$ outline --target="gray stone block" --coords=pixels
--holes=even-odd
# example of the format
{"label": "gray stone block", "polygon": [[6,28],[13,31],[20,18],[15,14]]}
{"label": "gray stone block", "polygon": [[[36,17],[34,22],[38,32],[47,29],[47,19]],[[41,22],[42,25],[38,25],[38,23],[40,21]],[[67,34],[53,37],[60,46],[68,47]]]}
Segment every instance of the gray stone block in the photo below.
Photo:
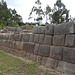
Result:
{"label": "gray stone block", "polygon": [[30,34],[23,34],[23,38],[22,41],[25,42],[29,42]]}
{"label": "gray stone block", "polygon": [[71,22],[66,22],[68,23],[64,23],[54,26],[54,34],[62,34],[60,35],[66,34],[75,33],[75,23]]}
{"label": "gray stone block", "polygon": [[75,64],[68,63],[63,61],[60,61],[58,65],[57,70],[58,70],[71,75],[75,75]]}
{"label": "gray stone block", "polygon": [[30,37],[29,42],[34,42],[34,34],[30,34]]}
{"label": "gray stone block", "polygon": [[65,46],[71,47],[75,47],[75,35],[66,35]]}
{"label": "gray stone block", "polygon": [[50,56],[51,58],[59,60],[63,60],[63,47],[55,46],[51,46],[50,52]]}
{"label": "gray stone block", "polygon": [[38,34],[38,30],[39,26],[34,26],[33,29],[32,33],[37,34]]}
{"label": "gray stone block", "polygon": [[54,68],[58,66],[59,61],[51,58],[47,58],[46,65],[48,67],[54,67]]}
{"label": "gray stone block", "polygon": [[42,34],[39,34],[39,43],[42,43],[40,44],[44,43],[44,36],[46,35]]}
{"label": "gray stone block", "polygon": [[35,34],[34,37],[34,41],[35,43],[39,43],[39,34]]}
{"label": "gray stone block", "polygon": [[64,46],[65,39],[65,35],[54,35],[53,38],[53,45],[58,46]]}
{"label": "gray stone block", "polygon": [[19,34],[14,34],[13,40],[15,41],[19,41]]}
{"label": "gray stone block", "polygon": [[68,62],[73,63],[75,64],[75,48],[64,48],[63,51],[63,60]]}
{"label": "gray stone block", "polygon": [[45,32],[45,26],[39,26],[38,31],[39,34],[44,34]]}
{"label": "gray stone block", "polygon": [[24,43],[23,46],[23,50],[28,53],[34,53],[34,49],[35,45],[34,43]]}
{"label": "gray stone block", "polygon": [[42,56],[47,56],[48,57],[50,53],[50,46],[48,45],[41,45],[39,46],[39,50],[38,54]]}
{"label": "gray stone block", "polygon": [[52,45],[52,40],[53,42],[52,37],[51,35],[50,35],[45,35],[44,43],[48,45]]}
{"label": "gray stone block", "polygon": [[47,58],[48,57],[42,57],[41,63],[44,65],[46,64]]}
{"label": "gray stone block", "polygon": [[38,54],[39,48],[39,44],[36,43],[35,46],[34,50],[34,54]]}
{"label": "gray stone block", "polygon": [[45,30],[45,34],[48,35],[53,35],[54,33],[54,25],[46,25]]}

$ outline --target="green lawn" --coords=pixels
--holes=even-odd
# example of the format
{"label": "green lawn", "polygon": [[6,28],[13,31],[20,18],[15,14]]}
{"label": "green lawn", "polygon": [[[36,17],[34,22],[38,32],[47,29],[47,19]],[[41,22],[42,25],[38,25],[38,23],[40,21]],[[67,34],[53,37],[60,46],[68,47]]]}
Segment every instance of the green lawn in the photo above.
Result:
{"label": "green lawn", "polygon": [[[2,50],[0,50],[0,75],[62,75],[62,74],[54,69],[50,69],[52,70],[50,71],[47,69],[43,69],[38,67],[43,66],[38,63],[28,59],[24,57],[19,57],[14,55]],[[15,57],[14,58],[14,56],[15,56]],[[21,61],[21,59],[22,59],[22,60]],[[23,60],[24,60],[24,61],[23,62]],[[26,62],[27,61],[29,62]]]}

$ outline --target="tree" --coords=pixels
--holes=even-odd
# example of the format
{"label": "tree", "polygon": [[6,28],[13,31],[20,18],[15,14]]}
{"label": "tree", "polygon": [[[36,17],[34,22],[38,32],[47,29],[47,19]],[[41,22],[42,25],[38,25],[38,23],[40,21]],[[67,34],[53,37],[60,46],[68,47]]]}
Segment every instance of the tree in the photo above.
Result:
{"label": "tree", "polygon": [[49,19],[50,21],[50,17],[49,16],[51,12],[51,7],[48,5],[47,5],[45,10],[46,22],[47,24]]}
{"label": "tree", "polygon": [[[42,22],[44,13],[41,7],[41,3],[40,0],[38,0],[34,3],[38,6],[33,6],[33,7],[30,13],[29,18],[29,19],[34,18],[34,21],[36,21],[40,24]],[[34,17],[33,15],[34,13]],[[35,17],[35,15],[36,15],[36,16]]]}
{"label": "tree", "polygon": [[[7,3],[3,0],[1,0],[0,5],[0,20],[2,24],[3,25],[7,25],[5,26],[10,25],[10,26],[13,25],[18,24],[18,22],[22,22],[22,17],[19,15],[17,13],[15,9],[11,10],[13,9],[7,7]],[[1,24],[0,23],[0,25],[1,25]]]}
{"label": "tree", "polygon": [[68,22],[69,20],[69,10],[67,10],[65,6],[61,1],[62,0],[57,0],[55,4],[54,3],[54,7],[52,11],[52,15],[51,18],[52,16],[52,21],[50,22],[54,23],[58,23],[57,24],[64,22]]}

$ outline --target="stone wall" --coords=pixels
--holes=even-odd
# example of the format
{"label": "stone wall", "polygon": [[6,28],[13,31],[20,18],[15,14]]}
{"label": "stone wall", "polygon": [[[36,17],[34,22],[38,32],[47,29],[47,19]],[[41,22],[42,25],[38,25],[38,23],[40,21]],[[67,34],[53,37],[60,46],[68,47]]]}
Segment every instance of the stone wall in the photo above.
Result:
{"label": "stone wall", "polygon": [[43,27],[44,26],[40,27],[42,26],[34,26],[33,31],[32,33],[15,34],[8,34],[10,33],[0,34],[0,49],[7,50],[13,53],[18,54],[18,55],[27,57],[36,61],[40,62],[45,65],[49,67],[53,66],[54,67],[58,69],[60,71],[62,71],[68,73],[72,75],[75,75],[75,24],[72,22],[67,22],[69,23],[65,23],[58,25],[47,25]]}

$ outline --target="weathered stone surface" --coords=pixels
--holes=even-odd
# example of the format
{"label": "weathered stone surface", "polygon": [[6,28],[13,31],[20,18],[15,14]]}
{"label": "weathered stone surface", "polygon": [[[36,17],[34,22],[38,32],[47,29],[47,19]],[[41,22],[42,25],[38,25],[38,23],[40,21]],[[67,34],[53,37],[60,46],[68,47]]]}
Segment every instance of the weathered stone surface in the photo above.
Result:
{"label": "weathered stone surface", "polygon": [[64,46],[65,39],[65,35],[54,35],[53,40],[53,45],[58,46]]}
{"label": "weathered stone surface", "polygon": [[27,54],[23,51],[18,51],[18,55],[21,56],[25,56]]}
{"label": "weathered stone surface", "polygon": [[57,46],[51,46],[50,53],[50,57],[58,60],[63,60],[63,47]]}
{"label": "weathered stone surface", "polygon": [[34,34],[30,34],[30,37],[29,42],[34,42]]}
{"label": "weathered stone surface", "polygon": [[29,58],[30,58],[30,53],[26,53],[26,57]]}
{"label": "weathered stone surface", "polygon": [[51,35],[50,35],[45,35],[44,43],[48,45],[52,45],[52,40],[53,42],[52,37]]}
{"label": "weathered stone surface", "polygon": [[38,31],[39,34],[44,34],[45,32],[45,26],[39,26]]}
{"label": "weathered stone surface", "polygon": [[51,58],[47,58],[46,65],[48,67],[57,67],[59,62],[59,61]]}
{"label": "weathered stone surface", "polygon": [[37,56],[37,60],[35,61],[40,62],[41,62],[42,58],[41,56]]}
{"label": "weathered stone surface", "polygon": [[64,48],[63,51],[63,60],[68,62],[73,63],[75,64],[75,48]]}
{"label": "weathered stone surface", "polygon": [[49,56],[50,52],[50,46],[48,45],[41,45],[39,46],[39,50],[38,54],[42,56]]}
{"label": "weathered stone surface", "polygon": [[34,43],[39,43],[39,34],[35,34],[34,37]]}
{"label": "weathered stone surface", "polygon": [[1,33],[0,35],[0,39],[3,39],[3,35]]}
{"label": "weathered stone surface", "polygon": [[30,59],[34,60],[35,62],[37,58],[36,55],[30,54]]}
{"label": "weathered stone surface", "polygon": [[68,63],[66,62],[60,61],[58,65],[57,70],[64,72],[71,75],[75,75],[75,64]]}
{"label": "weathered stone surface", "polygon": [[34,49],[35,45],[34,43],[24,43],[23,46],[23,50],[28,53],[34,53]]}
{"label": "weathered stone surface", "polygon": [[44,65],[46,64],[47,58],[48,57],[42,57],[41,63]]}
{"label": "weathered stone surface", "polygon": [[22,41],[25,42],[29,42],[30,34],[23,34],[23,38]]}
{"label": "weathered stone surface", "polygon": [[75,33],[75,24],[72,22],[66,22],[68,23],[64,23],[54,26],[54,34],[62,34],[60,35],[66,34]]}
{"label": "weathered stone surface", "polygon": [[13,40],[15,41],[19,41],[19,34],[14,34]]}
{"label": "weathered stone surface", "polygon": [[38,32],[39,26],[34,26],[33,29],[32,33],[37,34],[38,34]]}
{"label": "weathered stone surface", "polygon": [[39,37],[39,43],[42,43],[40,44],[44,43],[44,34],[40,34]]}
{"label": "weathered stone surface", "polygon": [[6,33],[4,38],[5,40],[9,40],[10,38],[8,33]]}
{"label": "weathered stone surface", "polygon": [[39,48],[39,44],[36,43],[35,46],[34,50],[34,54],[38,54]]}
{"label": "weathered stone surface", "polygon": [[46,25],[45,32],[46,35],[53,35],[54,33],[54,25]]}
{"label": "weathered stone surface", "polygon": [[71,47],[75,47],[75,35],[66,35],[65,46]]}

